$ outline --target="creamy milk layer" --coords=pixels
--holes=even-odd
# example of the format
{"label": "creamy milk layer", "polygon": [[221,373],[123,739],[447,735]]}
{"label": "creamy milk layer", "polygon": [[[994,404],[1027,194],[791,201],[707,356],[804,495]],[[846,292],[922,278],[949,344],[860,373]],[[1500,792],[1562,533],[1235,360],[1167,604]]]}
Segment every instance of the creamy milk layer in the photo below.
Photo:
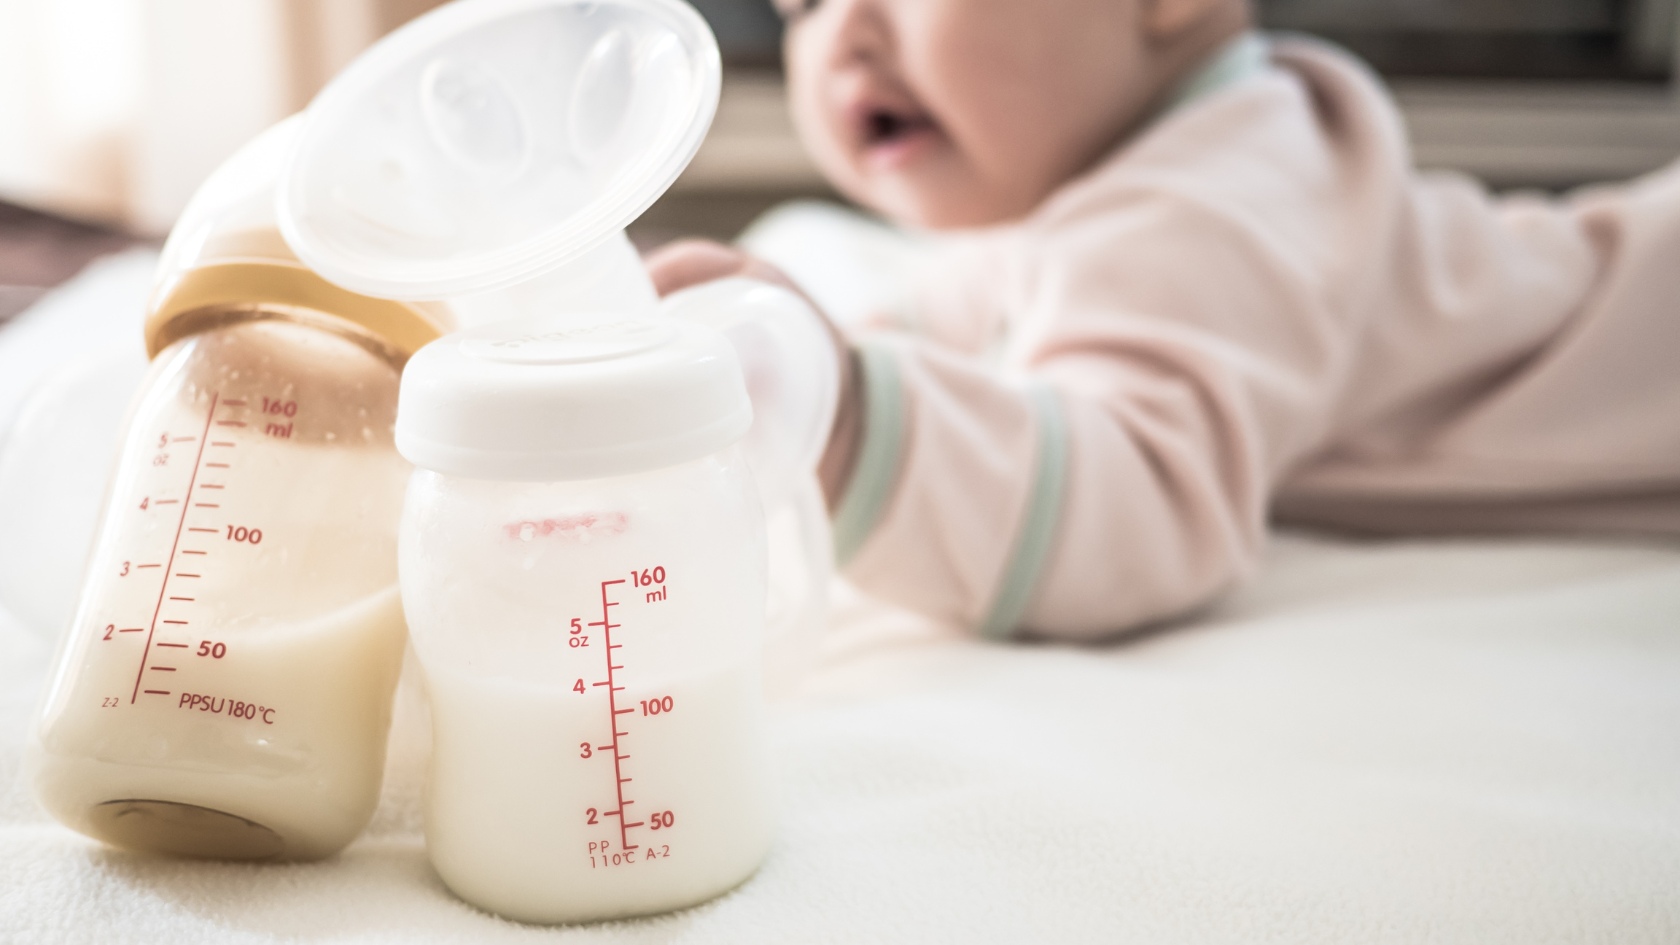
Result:
{"label": "creamy milk layer", "polygon": [[[405,638],[395,567],[395,531],[407,466],[389,446],[395,372],[383,360],[338,337],[288,323],[247,323],[197,338],[162,356],[133,415],[83,593],[31,753],[37,792],[45,806],[68,825],[118,845],[204,855],[318,857],[342,847],[364,826],[377,799],[390,707]],[[216,839],[217,823],[235,832],[259,829],[274,839],[242,853]]]}
{"label": "creamy milk layer", "polygon": [[378,794],[391,703],[405,637],[398,590],[393,586],[366,601],[314,621],[228,635],[230,655],[217,665],[197,667],[185,659],[171,695],[105,709],[102,694],[133,683],[131,660],[90,659],[33,752],[38,797],[57,818],[83,832],[125,847],[133,842],[103,826],[94,808],[117,799],[163,800],[224,812],[262,825],[284,841],[276,853],[298,858],[325,857],[347,843],[366,825]]}
{"label": "creamy milk layer", "polygon": [[[469,901],[510,918],[541,923],[577,922],[667,910],[700,902],[736,885],[753,872],[769,847],[774,816],[767,790],[756,660],[647,684],[628,683],[615,701],[620,710],[617,766],[608,706],[597,694],[579,695],[562,681],[543,687],[427,666],[426,679],[433,706],[434,747],[427,815],[427,844],[433,864],[450,889]],[[670,708],[655,716],[643,712],[656,703]]]}

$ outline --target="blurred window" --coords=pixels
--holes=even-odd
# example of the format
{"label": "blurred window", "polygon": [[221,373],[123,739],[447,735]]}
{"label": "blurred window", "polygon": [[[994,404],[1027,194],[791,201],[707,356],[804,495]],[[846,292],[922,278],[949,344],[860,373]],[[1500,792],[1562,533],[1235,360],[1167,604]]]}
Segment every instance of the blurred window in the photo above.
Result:
{"label": "blurred window", "polygon": [[1261,20],[1268,28],[1298,30],[1323,35],[1348,47],[1388,75],[1414,77],[1667,81],[1671,75],[1678,0],[1257,0]]}
{"label": "blurred window", "polygon": [[[1516,79],[1584,79],[1665,82],[1671,77],[1678,0],[1256,0],[1260,19],[1265,28],[1314,32],[1349,47],[1384,73],[1393,76]],[[747,68],[779,66],[781,25],[768,0],[691,0],[716,31],[726,65]]]}
{"label": "blurred window", "polygon": [[725,66],[747,68],[778,68],[780,63],[781,20],[768,0],[689,0],[708,21],[717,37]]}

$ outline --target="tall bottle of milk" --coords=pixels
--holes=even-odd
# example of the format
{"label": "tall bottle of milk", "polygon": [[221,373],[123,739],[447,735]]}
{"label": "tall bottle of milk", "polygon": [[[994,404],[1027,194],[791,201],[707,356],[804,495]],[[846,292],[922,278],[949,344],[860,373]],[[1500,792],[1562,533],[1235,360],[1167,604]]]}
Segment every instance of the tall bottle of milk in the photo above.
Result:
{"label": "tall bottle of milk", "polygon": [[29,749],[35,794],[58,820],[94,838],[136,850],[226,858],[308,858],[330,855],[364,827],[377,799],[392,697],[405,639],[395,568],[395,535],[408,467],[391,445],[400,368],[412,352],[440,331],[420,307],[357,295],[326,282],[302,266],[281,241],[272,214],[275,179],[299,126],[289,120],[253,142],[205,183],[168,243],[145,332],[153,367],[131,413],[83,590]]}
{"label": "tall bottle of milk", "polygon": [[397,425],[397,446],[417,467],[408,491],[399,544],[403,601],[431,700],[434,737],[426,820],[428,854],[443,881],[463,899],[513,919],[553,924],[643,914],[691,905],[733,887],[757,869],[772,839],[772,809],[761,715],[760,661],[765,611],[765,526],[756,489],[737,446],[753,419],[734,350],[718,332],[691,319],[560,316],[516,320],[448,336],[417,353],[404,375]]}

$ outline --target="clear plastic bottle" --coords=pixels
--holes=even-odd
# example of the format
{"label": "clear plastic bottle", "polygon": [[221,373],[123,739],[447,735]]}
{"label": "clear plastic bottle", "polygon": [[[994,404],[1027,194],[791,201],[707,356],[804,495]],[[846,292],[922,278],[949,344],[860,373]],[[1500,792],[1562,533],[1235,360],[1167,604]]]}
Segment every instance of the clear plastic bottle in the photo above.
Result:
{"label": "clear plastic bottle", "polygon": [[89,836],[136,850],[226,858],[314,858],[336,852],[365,826],[377,800],[391,703],[405,638],[395,571],[395,534],[408,467],[391,445],[400,370],[411,351],[438,334],[438,325],[416,306],[358,296],[324,282],[292,258],[272,225],[274,179],[295,124],[283,124],[248,146],[205,185],[167,247],[145,334],[154,363],[131,413],[74,621],[66,636],[28,753],[36,796],[55,817]]}
{"label": "clear plastic bottle", "polygon": [[739,884],[759,865],[771,841],[773,816],[761,707],[762,640],[765,617],[765,527],[756,487],[736,445],[751,424],[751,409],[731,346],[714,329],[674,319],[592,320],[558,316],[482,328],[450,336],[422,350],[405,374],[397,444],[417,466],[406,502],[399,549],[404,604],[431,700],[434,737],[426,820],[428,855],[447,885],[466,900],[505,916],[531,922],[573,922],[665,911],[701,901]]}

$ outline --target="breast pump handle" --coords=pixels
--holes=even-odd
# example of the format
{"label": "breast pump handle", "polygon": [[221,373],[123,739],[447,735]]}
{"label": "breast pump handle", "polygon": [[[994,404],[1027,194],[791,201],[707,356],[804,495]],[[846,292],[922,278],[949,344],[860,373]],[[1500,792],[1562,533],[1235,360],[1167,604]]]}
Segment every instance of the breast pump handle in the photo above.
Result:
{"label": "breast pump handle", "polygon": [[702,323],[725,334],[739,358],[756,416],[742,447],[768,507],[775,507],[796,486],[814,473],[829,436],[837,403],[839,379],[834,345],[820,315],[802,298],[784,287],[738,277],[718,280],[671,294],[660,307],[665,314]]}
{"label": "breast pump handle", "polygon": [[659,307],[665,315],[697,321],[721,332],[729,340],[740,362],[754,411],[753,424],[741,446],[758,486],[768,515],[787,508],[797,523],[805,573],[801,597],[772,616],[771,635],[785,639],[799,638],[798,628],[818,626],[826,618],[828,585],[834,566],[827,510],[815,472],[833,425],[840,378],[833,342],[821,316],[798,294],[779,286],[739,277],[719,280],[670,294]]}

